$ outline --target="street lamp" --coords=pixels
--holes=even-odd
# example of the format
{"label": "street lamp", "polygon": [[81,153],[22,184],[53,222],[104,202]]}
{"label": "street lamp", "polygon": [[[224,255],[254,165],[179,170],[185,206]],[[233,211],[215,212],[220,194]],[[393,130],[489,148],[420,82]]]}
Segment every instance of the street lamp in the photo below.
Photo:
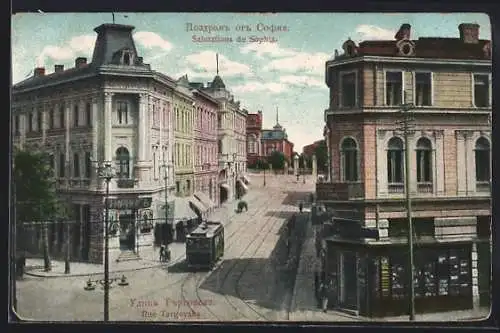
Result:
{"label": "street lamp", "polygon": [[401,105],[401,112],[403,115],[403,120],[402,122],[404,135],[405,145],[405,188],[407,212],[408,230],[408,238],[409,256],[408,260],[409,266],[409,292],[410,296],[409,305],[409,321],[415,321],[415,305],[414,266],[413,243],[412,207],[410,189],[410,183],[411,179],[410,170],[410,159],[409,138],[408,140],[410,129],[410,111],[413,107],[413,104],[409,103]]}
{"label": "street lamp", "polygon": [[[167,228],[168,226],[168,213],[169,209],[168,204],[168,177],[169,165],[164,161],[160,168],[163,168],[164,172],[165,189],[165,199],[164,197],[165,203],[165,222]],[[167,240],[167,244],[169,240]]]}
{"label": "street lamp", "polygon": [[99,176],[104,179],[106,183],[105,202],[105,242],[104,265],[104,281],[102,282],[104,289],[104,320],[105,322],[109,321],[109,290],[110,286],[109,271],[109,209],[109,185],[111,181],[114,176],[113,168],[112,167],[111,162],[104,162],[103,165],[98,166]]}
{"label": "street lamp", "polygon": [[306,172],[305,168],[306,169],[305,157],[306,156],[302,155],[302,170],[303,180],[303,184],[305,184],[305,170]]}
{"label": "street lamp", "polygon": [[265,188],[266,184],[266,173],[267,165],[267,161],[264,163],[263,164],[264,170],[264,174],[263,185]]}

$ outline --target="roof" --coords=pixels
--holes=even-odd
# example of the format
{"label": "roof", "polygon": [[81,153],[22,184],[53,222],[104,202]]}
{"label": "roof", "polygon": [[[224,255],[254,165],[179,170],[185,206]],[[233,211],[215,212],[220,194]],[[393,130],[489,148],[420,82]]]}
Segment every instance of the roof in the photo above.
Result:
{"label": "roof", "polygon": [[[479,40],[477,44],[465,43],[459,38],[424,37],[417,40],[412,40],[415,46],[415,57],[449,59],[483,59],[487,58],[483,49],[491,41],[487,40]],[[398,56],[396,45],[397,40],[384,41],[378,40],[376,41],[364,41],[359,44],[358,51],[358,56],[367,55],[394,56]]]}
{"label": "roof", "polygon": [[213,80],[210,86],[210,88],[215,89],[224,89],[226,88],[224,83],[222,79],[219,75],[216,75]]}
{"label": "roof", "polygon": [[261,139],[264,140],[282,140],[287,139],[287,136],[285,131],[281,130],[262,130]]}
{"label": "roof", "polygon": [[53,82],[61,82],[67,80],[73,79],[79,76],[93,75],[97,75],[97,69],[90,64],[85,64],[78,68],[70,68],[60,72],[56,72],[40,76],[32,76],[18,83],[13,86],[13,90],[28,88]]}
{"label": "roof", "polygon": [[218,230],[223,228],[223,227],[222,223],[218,222],[208,221],[203,221],[196,229],[191,232],[188,236],[202,236],[206,235],[207,237],[211,237]]}
{"label": "roof", "polygon": [[180,220],[198,218],[197,214],[193,211],[190,205],[190,201],[188,198],[174,197],[173,204],[174,202],[174,209],[173,207],[174,215],[174,220]]}

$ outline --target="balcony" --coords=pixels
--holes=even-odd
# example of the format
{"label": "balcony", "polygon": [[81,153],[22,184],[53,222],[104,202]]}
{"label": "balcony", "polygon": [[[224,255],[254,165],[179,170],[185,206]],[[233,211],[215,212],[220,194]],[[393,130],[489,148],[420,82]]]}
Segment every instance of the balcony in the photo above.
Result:
{"label": "balcony", "polygon": [[117,187],[120,188],[134,188],[135,183],[135,179],[122,178],[118,178],[116,181]]}
{"label": "balcony", "polygon": [[360,182],[350,183],[335,183],[324,182],[316,184],[316,190],[317,200],[343,200],[360,199],[364,198],[364,183]]}

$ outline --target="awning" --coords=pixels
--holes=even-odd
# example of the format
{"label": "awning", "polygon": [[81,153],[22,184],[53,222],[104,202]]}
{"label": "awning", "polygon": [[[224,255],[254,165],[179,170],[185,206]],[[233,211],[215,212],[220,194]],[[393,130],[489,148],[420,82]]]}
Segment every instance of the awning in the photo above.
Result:
{"label": "awning", "polygon": [[190,205],[190,200],[189,202],[188,198],[175,197],[173,201],[174,207],[172,208],[173,212],[174,222],[175,223],[182,220],[188,220],[193,219],[198,217],[198,215],[193,210]]}
{"label": "awning", "polygon": [[245,184],[243,180],[239,179],[236,181],[238,181],[240,185],[243,189],[246,193],[248,190],[248,188]]}
{"label": "awning", "polygon": [[216,207],[216,205],[210,198],[206,193],[202,192],[195,192],[194,195],[194,197],[200,201],[209,209],[215,207]]}
{"label": "awning", "polygon": [[225,183],[219,185],[229,191],[230,189],[229,185]]}
{"label": "awning", "polygon": [[248,185],[249,183],[250,185],[250,181],[248,176],[246,175],[242,175],[241,177],[244,183]]}
{"label": "awning", "polygon": [[189,199],[190,203],[194,206],[195,210],[199,210],[199,214],[203,214],[204,213],[209,209],[207,206],[203,204],[203,202],[194,196],[191,196]]}

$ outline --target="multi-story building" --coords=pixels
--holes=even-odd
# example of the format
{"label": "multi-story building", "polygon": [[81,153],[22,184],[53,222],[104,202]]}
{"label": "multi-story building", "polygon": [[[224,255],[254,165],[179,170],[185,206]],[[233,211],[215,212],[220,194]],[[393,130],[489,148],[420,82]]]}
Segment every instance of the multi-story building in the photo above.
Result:
{"label": "multi-story building", "polygon": [[261,140],[262,122],[263,118],[262,111],[259,110],[257,113],[249,113],[247,119],[246,123],[247,143],[247,164],[249,167],[254,166],[259,159],[261,155]]}
{"label": "multi-story building", "polygon": [[217,117],[218,139],[218,156],[219,172],[218,183],[220,190],[219,199],[220,203],[233,200],[244,194],[247,190],[246,184],[248,181],[245,176],[246,170],[246,119],[248,112],[240,107],[240,102],[234,100],[234,96],[227,90],[221,77],[217,73],[212,82],[205,87],[199,83],[193,83],[202,90],[218,101],[220,106]]}
{"label": "multi-story building", "polygon": [[[111,198],[115,199],[110,215],[111,223],[110,248],[133,249],[140,244],[150,244],[153,239],[153,221],[165,221],[165,190],[168,189],[169,205],[173,195],[175,170],[172,161],[176,162],[183,173],[183,166],[192,165],[188,158],[172,158],[174,135],[172,125],[177,120],[177,128],[188,128],[187,117],[192,116],[192,103],[194,99],[179,92],[175,80],[152,70],[137,53],[132,35],[133,26],[114,24],[104,24],[94,29],[98,33],[91,64],[84,58],[77,58],[74,67],[65,70],[63,65],[56,65],[53,73],[45,74],[45,68],[35,68],[33,76],[12,86],[13,144],[22,149],[45,150],[51,154],[51,165],[54,169],[60,195],[73,203],[75,224],[71,224],[72,259],[102,262],[103,257],[105,184],[98,174],[95,161],[112,163],[116,175],[109,184]],[[49,232],[50,243],[54,249],[53,255],[62,249],[64,244],[63,225],[51,224]],[[192,140],[182,136],[185,140],[183,149],[192,146]],[[189,189],[185,180],[182,189]],[[161,228],[163,233],[169,228]]]}
{"label": "multi-story building", "polygon": [[269,157],[274,151],[278,151],[283,153],[289,165],[292,161],[292,157],[294,144],[288,140],[288,136],[285,129],[279,124],[279,120],[278,111],[276,111],[276,123],[273,129],[269,130],[265,129],[261,131],[261,139],[262,155],[265,158]]}
{"label": "multi-story building", "polygon": [[[415,305],[417,312],[473,307],[490,299],[491,147],[491,41],[479,39],[479,26],[475,24],[460,24],[460,38],[421,37],[417,40],[411,40],[409,24],[403,24],[393,41],[364,41],[357,45],[350,39],[343,44],[344,53],[326,62],[326,81],[330,91],[330,106],[325,112],[327,144],[331,158],[330,182],[317,184],[317,200],[329,209],[335,226],[345,222],[338,233],[323,232],[323,268],[334,287],[329,297],[333,306],[371,316],[403,314],[408,310],[408,224],[405,195],[407,184],[412,203],[410,210],[413,222],[414,258]],[[379,239],[369,239],[367,233],[345,232],[350,225],[378,230]],[[411,112],[409,137],[407,143],[401,130],[404,111]],[[405,144],[409,155],[408,179],[405,166]]]}
{"label": "multi-story building", "polygon": [[318,140],[311,144],[305,146],[304,145],[302,154],[305,156],[309,159],[314,155],[317,148],[319,146],[324,143],[324,140]]}
{"label": "multi-story building", "polygon": [[175,119],[174,124],[175,142],[174,151],[175,179],[176,195],[182,197],[191,196],[194,192],[194,138],[195,116],[195,97],[190,88],[189,83],[182,78],[177,81],[177,86],[174,95],[174,113]]}
{"label": "multi-story building", "polygon": [[217,137],[218,132],[217,123],[217,117],[219,106],[218,101],[202,90],[200,84],[190,84],[187,76],[182,77],[184,84],[191,87],[195,100],[194,133],[194,195],[209,209],[214,208],[219,201],[219,186],[217,185],[218,179],[218,166]]}

